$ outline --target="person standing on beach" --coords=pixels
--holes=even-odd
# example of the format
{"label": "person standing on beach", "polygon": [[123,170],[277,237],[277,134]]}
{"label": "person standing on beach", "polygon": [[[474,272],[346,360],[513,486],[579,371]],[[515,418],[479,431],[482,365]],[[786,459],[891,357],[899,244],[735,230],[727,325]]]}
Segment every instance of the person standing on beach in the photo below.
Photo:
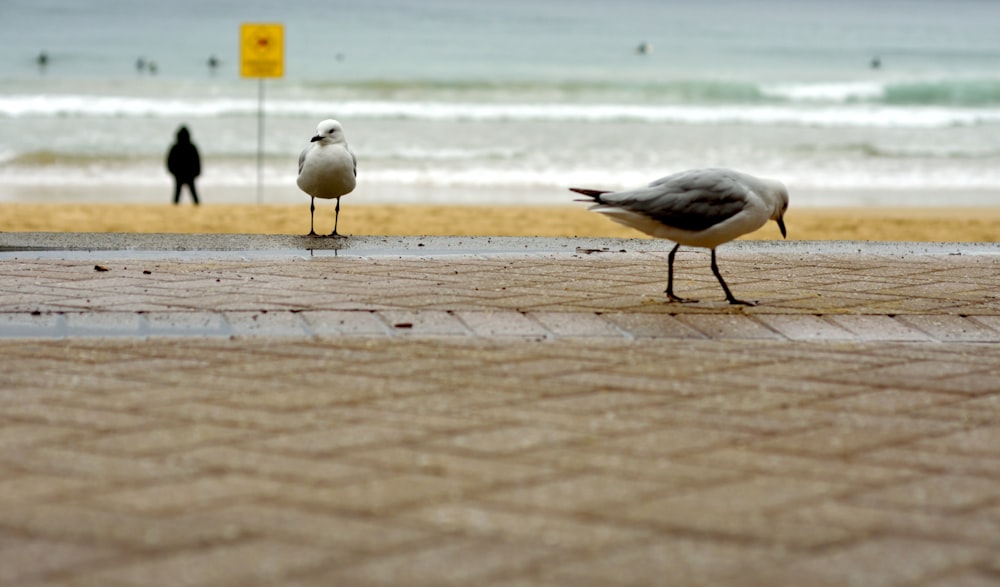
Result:
{"label": "person standing on beach", "polygon": [[187,185],[195,206],[200,204],[195,185],[195,180],[200,174],[201,169],[199,153],[197,147],[190,141],[190,133],[185,126],[181,126],[177,132],[175,144],[170,148],[167,159],[167,169],[175,177],[175,187],[173,201],[174,205],[179,204],[181,189],[183,185]]}

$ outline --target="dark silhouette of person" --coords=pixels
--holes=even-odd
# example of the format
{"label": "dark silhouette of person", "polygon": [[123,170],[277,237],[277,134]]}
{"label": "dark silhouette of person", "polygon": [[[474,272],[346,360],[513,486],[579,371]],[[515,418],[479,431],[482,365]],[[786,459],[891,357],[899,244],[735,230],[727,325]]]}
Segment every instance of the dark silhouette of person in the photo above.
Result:
{"label": "dark silhouette of person", "polygon": [[200,174],[201,170],[200,157],[197,147],[191,142],[189,129],[182,125],[177,132],[176,143],[171,146],[167,159],[167,169],[175,178],[175,187],[173,201],[175,205],[179,204],[182,185],[187,185],[195,205],[199,205],[199,200],[195,186],[195,180]]}

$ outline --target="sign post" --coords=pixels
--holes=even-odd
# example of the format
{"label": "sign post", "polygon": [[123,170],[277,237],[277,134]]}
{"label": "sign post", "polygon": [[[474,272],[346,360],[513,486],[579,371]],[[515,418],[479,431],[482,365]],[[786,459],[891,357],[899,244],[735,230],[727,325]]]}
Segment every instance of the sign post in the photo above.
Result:
{"label": "sign post", "polygon": [[258,135],[257,158],[257,203],[261,204],[262,182],[261,178],[262,170],[264,123],[264,78],[283,78],[284,68],[284,32],[282,24],[264,23],[243,23],[240,27],[240,49],[241,61],[240,70],[242,78],[258,78]]}

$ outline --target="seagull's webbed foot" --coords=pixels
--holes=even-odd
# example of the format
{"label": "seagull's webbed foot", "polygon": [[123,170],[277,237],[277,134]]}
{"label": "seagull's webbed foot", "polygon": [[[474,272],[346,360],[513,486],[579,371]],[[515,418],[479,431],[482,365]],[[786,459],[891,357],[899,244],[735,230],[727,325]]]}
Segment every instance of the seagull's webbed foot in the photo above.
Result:
{"label": "seagull's webbed foot", "polygon": [[670,291],[666,291],[667,297],[670,302],[683,303],[696,303],[699,301],[695,299],[684,298],[677,296]]}
{"label": "seagull's webbed foot", "polygon": [[737,299],[737,298],[731,296],[727,298],[728,302],[732,305],[740,305],[753,307],[758,305],[757,302],[754,302]]}
{"label": "seagull's webbed foot", "polygon": [[327,236],[330,238],[338,239],[347,238],[347,236],[339,233],[335,231],[331,233],[331,234]]}
{"label": "seagull's webbed foot", "polygon": [[317,238],[321,236],[313,230],[312,230],[306,235],[304,236],[309,237]]}

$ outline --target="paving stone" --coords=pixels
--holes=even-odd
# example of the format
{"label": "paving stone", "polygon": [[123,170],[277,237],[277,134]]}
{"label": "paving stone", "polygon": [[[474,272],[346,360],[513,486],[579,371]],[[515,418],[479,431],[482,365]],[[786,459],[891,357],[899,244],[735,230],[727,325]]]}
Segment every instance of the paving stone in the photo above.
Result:
{"label": "paving stone", "polygon": [[111,548],[51,540],[15,538],[11,537],[0,537],[0,583],[7,585],[24,585],[42,583],[45,577],[65,573],[72,573],[76,568],[98,564],[113,559],[116,551]]}
{"label": "paving stone", "polygon": [[529,316],[542,324],[545,328],[556,336],[571,337],[575,336],[582,337],[620,337],[624,334],[611,323],[605,320],[600,315],[589,313],[541,312],[532,312]]}
{"label": "paving stone", "polygon": [[601,315],[602,317],[633,337],[644,338],[684,338],[693,339],[704,338],[705,335],[679,321],[673,316],[665,314],[609,313]]}
{"label": "paving stone", "polygon": [[[969,428],[935,438],[934,445],[940,449],[955,452],[959,454],[980,455],[995,457],[1000,457],[1000,422],[994,421],[990,423]],[[914,447],[925,448],[932,444],[927,440],[922,440]]]}
{"label": "paving stone", "polygon": [[383,310],[377,314],[388,326],[394,336],[468,336],[468,331],[464,324],[452,314],[443,310],[427,310],[417,311],[395,310]]}
{"label": "paving stone", "polygon": [[419,524],[406,525],[394,520],[382,521],[365,517],[321,512],[314,509],[302,509],[286,505],[253,502],[223,504],[204,514],[206,524],[227,526],[237,528],[235,532],[244,535],[264,535],[293,544],[310,544],[331,554],[333,559],[342,563],[361,558],[365,554],[379,554],[421,544],[434,536],[432,532],[419,528]]}
{"label": "paving stone", "polygon": [[451,454],[438,447],[424,446],[419,447],[403,446],[388,447],[381,446],[354,451],[346,457],[355,463],[369,467],[377,466],[384,469],[443,476],[496,486],[523,481],[544,476],[551,473],[551,469],[542,464],[528,463],[517,461],[487,461],[477,456]]}
{"label": "paving stone", "polygon": [[618,527],[601,521],[576,519],[562,516],[542,516],[516,511],[509,511],[493,505],[450,503],[415,509],[406,513],[405,517],[425,526],[433,527],[438,531],[455,532],[516,543],[528,541],[551,547],[578,550],[586,552],[600,551],[619,544],[627,544],[651,537],[652,532],[641,528]]}
{"label": "paving stone", "polygon": [[748,316],[736,314],[685,314],[677,316],[678,320],[713,339],[740,339],[773,340],[780,339],[781,335]]}
{"label": "paving stone", "polygon": [[931,406],[946,405],[962,401],[952,394],[928,392],[916,390],[907,390],[888,389],[872,393],[864,393],[815,403],[811,406],[822,409],[829,409],[880,414],[897,414],[915,411]]}
{"label": "paving stone", "polygon": [[843,315],[828,317],[834,324],[854,333],[860,340],[881,341],[927,341],[931,340],[930,336],[888,316],[853,315],[849,316]]}
{"label": "paving stone", "polygon": [[960,569],[949,573],[944,576],[931,580],[924,584],[928,587],[943,587],[947,586],[960,587],[990,587],[996,584],[996,574],[984,569],[973,568],[969,569]]}
{"label": "paving stone", "polygon": [[[83,507],[68,498],[66,503],[36,505],[30,508],[0,510],[0,527],[40,539],[97,546],[131,554],[169,552],[185,548],[195,550],[211,544],[222,545],[242,538],[233,529],[220,526],[207,526],[200,521],[198,514],[177,516],[169,518],[154,518],[105,511],[97,507]],[[142,557],[136,557],[135,561],[142,568]]]}
{"label": "paving stone", "polygon": [[62,315],[50,313],[45,314],[39,313],[35,314],[29,313],[0,313],[0,338],[38,338],[60,336],[65,330],[65,319]]}
{"label": "paving stone", "polygon": [[[4,407],[4,418],[25,422],[32,422],[42,424],[54,424],[53,433],[58,434],[64,425],[77,429],[88,429],[100,431],[131,430],[142,429],[153,421],[149,417],[134,414],[111,412],[104,410],[77,408],[70,406],[53,405],[49,403],[31,403],[25,402],[20,405],[13,405]],[[29,430],[28,437],[38,434],[38,430]]]}
{"label": "paving stone", "polygon": [[935,338],[944,342],[1000,342],[1000,331],[995,330],[967,317],[951,315],[907,315],[896,317],[898,321],[923,331]]}
{"label": "paving stone", "polygon": [[773,549],[754,544],[739,546],[727,541],[666,534],[655,540],[625,546],[577,561],[570,565],[550,565],[544,574],[547,585],[651,585],[660,583],[666,577],[676,584],[748,585],[767,584],[744,579],[754,569],[781,568],[788,559],[788,555]]}
{"label": "paving stone", "polygon": [[149,336],[230,336],[233,332],[221,313],[202,311],[194,312],[146,312],[141,317],[145,322],[145,334]]}
{"label": "paving stone", "polygon": [[1000,456],[960,454],[951,450],[941,451],[929,446],[912,446],[896,447],[890,446],[869,451],[859,456],[859,460],[883,467],[904,468],[913,471],[921,471],[925,474],[947,472],[952,475],[961,475],[991,477],[1000,466]]}
{"label": "paving stone", "polygon": [[460,311],[455,314],[475,335],[487,337],[503,336],[544,337],[550,335],[549,331],[542,325],[521,312],[511,311],[477,312],[467,311]]}
{"label": "paving stone", "polygon": [[141,315],[134,313],[108,312],[95,312],[89,313],[69,312],[64,315],[65,321],[65,330],[62,335],[69,336],[106,336],[121,333],[135,336],[140,334],[142,330]]}
{"label": "paving stone", "polygon": [[328,310],[326,311],[313,311],[303,312],[301,316],[308,326],[310,330],[318,336],[383,336],[389,334],[388,325],[372,311]]}
{"label": "paving stone", "polygon": [[567,443],[580,436],[571,432],[558,430],[523,426],[512,426],[476,432],[468,432],[433,442],[431,446],[449,447],[461,453],[480,455],[494,455],[515,454],[521,452],[555,444]]}
{"label": "paving stone", "polygon": [[336,569],[321,577],[324,584],[391,586],[405,584],[417,587],[443,585],[480,585],[492,582],[493,578],[529,569],[548,559],[559,560],[560,551],[546,548],[538,544],[528,544],[489,540],[467,539],[447,538],[426,544],[422,548],[385,554],[377,559],[370,559],[358,565]]}
{"label": "paving stone", "polygon": [[616,450],[629,454],[644,455],[652,458],[683,454],[688,452],[703,451],[713,447],[730,446],[738,443],[743,439],[750,438],[746,433],[727,430],[716,430],[698,427],[673,426],[666,429],[661,429],[618,438],[604,444],[605,448]]}
{"label": "paving stone", "polygon": [[283,582],[289,575],[326,564],[331,564],[334,559],[329,552],[321,548],[263,540],[253,540],[238,544],[213,546],[157,557],[151,560],[138,561],[116,568],[83,574],[73,579],[78,582],[97,584],[154,584],[166,577],[198,577],[203,584],[224,585],[272,584]]}
{"label": "paving stone", "polygon": [[617,508],[640,500],[644,497],[664,491],[673,486],[662,482],[648,479],[621,478],[614,476],[589,473],[581,475],[564,475],[560,477],[532,484],[526,484],[489,493],[480,497],[484,501],[521,510],[527,508],[545,512],[552,511],[567,514],[593,514],[608,508]]}
{"label": "paving stone", "polygon": [[384,445],[389,442],[396,443],[405,442],[427,434],[422,431],[411,428],[404,431],[394,426],[362,424],[348,424],[323,429],[275,435],[258,443],[254,443],[253,447],[266,451],[320,457],[342,451],[374,445]]}
{"label": "paving stone", "polygon": [[820,316],[769,314],[759,314],[754,317],[770,328],[776,331],[785,337],[794,340],[851,340],[858,338],[856,334],[829,321]]}
{"label": "paving stone", "polygon": [[[797,561],[775,572],[766,574],[758,579],[774,584],[782,584],[790,580],[815,585],[848,585],[857,584],[876,585],[913,584],[951,569],[977,561],[986,554],[972,549],[955,546],[932,546],[924,542],[893,537],[875,537],[868,540],[852,543],[806,560]],[[885,560],[897,560],[900,564],[886,565]]]}
{"label": "paving stone", "polygon": [[703,467],[709,470],[728,470],[733,478],[746,477],[752,474],[787,475],[802,479],[835,482],[848,482],[859,486],[882,485],[888,482],[917,478],[922,474],[911,469],[901,468],[889,462],[880,462],[870,457],[871,463],[867,464],[859,460],[846,463],[833,463],[829,458],[787,454],[750,447],[717,449],[683,456],[679,460],[686,465]]}
{"label": "paving stone", "polygon": [[233,336],[273,336],[277,337],[292,336],[302,336],[308,334],[307,327],[297,313],[277,312],[262,310],[260,311],[232,311],[224,313],[224,318],[232,330]]}
{"label": "paving stone", "polygon": [[852,497],[851,501],[872,506],[905,509],[918,509],[938,511],[962,511],[993,503],[995,499],[995,480],[973,477],[949,475],[927,477],[856,494]]}
{"label": "paving stone", "polygon": [[138,429],[103,434],[98,438],[80,441],[74,444],[74,448],[94,453],[118,456],[150,456],[221,441],[250,437],[250,432],[236,428],[201,424],[191,424],[178,426],[149,426]]}
{"label": "paving stone", "polygon": [[316,485],[286,484],[283,489],[269,496],[271,500],[279,499],[284,503],[302,508],[373,518],[390,515],[421,504],[456,500],[475,488],[475,484],[456,478],[424,474],[393,474],[388,472],[377,477],[356,482],[332,486]]}

